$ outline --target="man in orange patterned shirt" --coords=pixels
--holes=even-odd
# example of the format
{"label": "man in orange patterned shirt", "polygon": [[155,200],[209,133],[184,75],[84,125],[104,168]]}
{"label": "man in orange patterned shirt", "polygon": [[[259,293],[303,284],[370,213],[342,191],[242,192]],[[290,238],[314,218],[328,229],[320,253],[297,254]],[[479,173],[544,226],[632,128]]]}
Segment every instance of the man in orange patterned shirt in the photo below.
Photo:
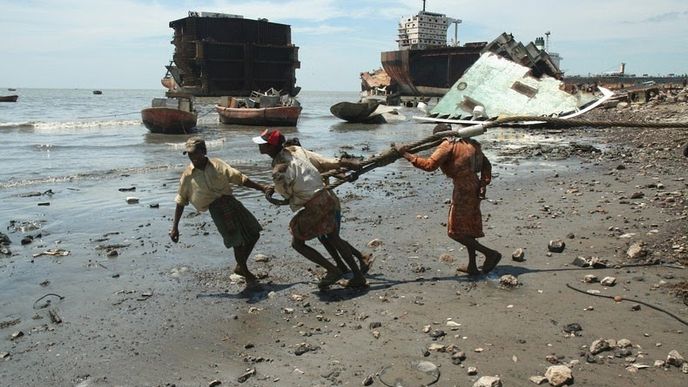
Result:
{"label": "man in orange patterned shirt", "polygon": [[[454,188],[448,218],[448,236],[466,247],[469,257],[469,262],[467,266],[462,266],[458,270],[472,276],[480,274],[476,261],[476,251],[482,252],[486,258],[482,268],[482,273],[487,274],[496,267],[501,258],[500,253],[481,244],[475,238],[484,237],[480,207],[480,202],[485,198],[486,187],[491,181],[491,164],[482,152],[478,142],[469,138],[450,139],[446,137],[429,158],[422,158],[407,152],[407,147],[394,147],[397,151],[417,168],[427,171],[433,171],[440,168],[445,175],[453,180]],[[434,133],[450,130],[450,126],[440,124],[435,127]]]}

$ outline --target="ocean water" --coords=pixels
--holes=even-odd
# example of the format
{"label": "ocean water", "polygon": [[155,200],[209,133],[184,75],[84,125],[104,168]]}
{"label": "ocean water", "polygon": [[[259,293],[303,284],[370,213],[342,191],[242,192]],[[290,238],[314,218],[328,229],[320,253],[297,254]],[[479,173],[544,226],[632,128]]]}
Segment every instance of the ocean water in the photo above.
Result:
{"label": "ocean water", "polygon": [[[3,141],[0,156],[0,232],[9,235],[13,255],[9,258],[0,256],[0,292],[12,300],[29,297],[39,290],[37,284],[47,277],[63,289],[74,282],[73,292],[84,292],[77,284],[90,278],[100,284],[102,273],[87,270],[95,260],[101,259],[110,271],[130,273],[131,265],[142,265],[155,271],[166,270],[173,265],[217,266],[225,264],[226,250],[215,234],[207,214],[188,222],[196,216],[188,208],[181,223],[181,242],[171,248],[167,232],[171,224],[180,174],[190,161],[182,153],[184,143],[189,136],[151,134],[140,121],[140,110],[149,106],[152,98],[163,96],[163,90],[103,90],[103,95],[94,95],[91,90],[18,89],[19,101],[15,103],[0,103],[0,135]],[[357,92],[303,92],[299,96],[303,110],[297,127],[284,129],[287,138],[297,136],[305,147],[326,156],[338,156],[343,150],[353,155],[369,157],[389,149],[390,143],[415,141],[431,134],[433,125],[416,123],[411,116],[423,114],[415,108],[401,108],[394,122],[380,125],[347,124],[330,115],[329,106],[341,101],[357,101]],[[213,111],[214,99],[205,98],[195,103],[200,115],[197,134],[206,139],[210,156],[222,158],[256,181],[270,183],[270,158],[260,154],[251,139],[265,128],[222,125]],[[507,187],[509,177],[521,178],[539,170],[549,173],[565,165],[560,162],[537,162],[529,164],[498,156],[500,149],[560,140],[531,132],[494,130],[480,137],[484,149],[493,162],[494,185]],[[366,174],[358,180],[367,184],[346,184],[336,188],[340,197],[359,197],[351,204],[359,213],[375,206],[392,206],[387,190],[402,186],[377,184],[383,180],[399,178],[399,171],[409,177],[417,176],[416,189],[426,181],[427,175],[402,160]],[[259,191],[238,187],[234,194],[266,225],[275,219],[288,220],[289,210],[269,206]],[[120,251],[127,259],[107,259],[97,247],[98,243],[119,243],[133,247]],[[203,255],[187,245],[201,230],[212,231],[213,237],[203,238]],[[66,249],[71,255],[61,258],[32,258],[50,248]],[[282,238],[286,231],[268,227],[265,239],[267,243],[278,234]],[[23,245],[19,242],[26,236],[34,237],[33,243]],[[440,179],[446,186],[447,196],[451,191],[451,181]],[[129,196],[139,199],[137,204],[126,203]],[[105,293],[117,290],[105,287]],[[8,301],[0,306],[8,309]]]}
{"label": "ocean water", "polygon": [[[103,90],[103,95],[94,95],[91,90],[75,89],[18,89],[18,103],[0,103],[0,135],[2,135],[4,152],[0,155],[0,191],[15,187],[31,187],[56,182],[103,179],[124,174],[141,174],[170,169],[176,170],[189,161],[180,154],[187,135],[163,135],[150,133],[141,123],[139,110],[149,106],[152,98],[164,96],[161,90]],[[327,92],[303,92],[299,97],[303,110],[297,128],[283,128],[287,137],[298,136],[306,147],[328,156],[336,156],[341,146],[354,146],[348,151],[355,153],[356,148],[367,148],[371,151],[356,154],[367,155],[385,148],[393,141],[420,138],[431,130],[418,131],[415,124],[405,121],[400,124],[368,125],[354,125],[343,123],[330,114],[329,107],[336,102],[357,100],[357,93]],[[264,171],[269,161],[250,140],[264,128],[220,124],[213,107],[215,98],[203,98],[195,104],[199,113],[198,134],[207,140],[210,155],[222,158],[237,167]]]}
{"label": "ocean water", "polygon": [[[149,106],[152,98],[165,96],[163,90],[103,90],[103,95],[94,95],[90,89],[19,89],[11,92],[20,95],[17,103],[0,103],[0,133],[3,143],[0,159],[0,197],[4,203],[0,208],[0,215],[6,220],[39,218],[46,212],[59,212],[61,218],[70,218],[71,227],[82,226],[87,233],[97,211],[121,212],[125,196],[133,194],[119,192],[119,188],[137,187],[136,195],[151,202],[160,202],[161,208],[172,207],[180,173],[189,162],[182,152],[187,135],[165,135],[149,133],[140,120],[140,110]],[[358,92],[334,92],[304,91],[297,97],[304,108],[296,128],[282,128],[287,137],[298,137],[304,147],[329,157],[340,155],[342,151],[359,156],[368,157],[387,150],[392,142],[412,142],[430,135],[433,125],[417,123],[411,116],[423,114],[415,108],[400,108],[395,122],[383,124],[347,124],[329,113],[330,106],[341,101],[357,101]],[[202,98],[195,103],[200,116],[196,134],[206,139],[210,157],[220,157],[257,181],[269,182],[270,158],[259,153],[251,138],[259,134],[263,127],[221,125],[213,108],[216,98]],[[546,140],[541,136],[517,132],[494,131],[480,137],[486,152],[491,158],[500,148],[512,147]],[[390,170],[413,170],[407,162],[398,162],[365,175],[369,179],[383,179]],[[27,193],[49,191],[55,192],[55,197],[44,195],[36,199],[26,198]],[[260,192],[239,188],[236,196],[259,197]],[[51,209],[35,206],[38,200],[49,201],[52,197]],[[508,173],[508,165],[495,164],[497,173]],[[257,206],[258,199],[247,203],[248,208]],[[552,165],[542,164],[538,168],[549,169]]]}

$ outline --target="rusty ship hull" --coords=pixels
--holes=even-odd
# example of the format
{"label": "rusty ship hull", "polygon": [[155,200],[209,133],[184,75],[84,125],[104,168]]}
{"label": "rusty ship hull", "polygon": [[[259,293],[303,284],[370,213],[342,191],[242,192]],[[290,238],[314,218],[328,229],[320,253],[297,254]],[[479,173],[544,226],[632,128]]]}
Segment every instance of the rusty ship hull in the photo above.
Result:
{"label": "rusty ship hull", "polygon": [[392,84],[396,84],[397,90],[401,95],[410,96],[443,96],[470,66],[477,61],[487,44],[482,42],[464,46],[421,49],[412,49],[382,52],[381,57],[382,66],[391,79]]}
{"label": "rusty ship hull", "polygon": [[266,90],[273,88],[291,94],[297,93],[295,70],[301,66],[298,57],[298,48],[291,41],[291,29],[289,25],[269,22],[265,19],[253,20],[234,15],[216,16],[207,16],[190,13],[189,17],[169,22],[169,26],[174,29],[174,44],[173,64],[167,67],[177,86],[168,92],[168,96],[179,94],[198,96],[249,96],[253,90]]}

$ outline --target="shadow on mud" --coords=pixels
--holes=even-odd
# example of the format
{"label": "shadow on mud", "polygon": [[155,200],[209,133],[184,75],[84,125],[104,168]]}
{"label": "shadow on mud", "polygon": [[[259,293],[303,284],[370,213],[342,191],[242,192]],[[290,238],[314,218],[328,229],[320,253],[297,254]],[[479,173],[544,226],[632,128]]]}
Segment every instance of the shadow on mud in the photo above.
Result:
{"label": "shadow on mud", "polygon": [[304,282],[294,282],[296,283],[284,284],[276,284],[272,283],[266,284],[261,284],[259,288],[249,289],[245,289],[239,292],[233,293],[229,292],[215,293],[200,293],[196,295],[196,298],[212,298],[221,299],[238,300],[242,299],[251,304],[266,300],[271,292],[279,292],[296,285],[306,283]]}

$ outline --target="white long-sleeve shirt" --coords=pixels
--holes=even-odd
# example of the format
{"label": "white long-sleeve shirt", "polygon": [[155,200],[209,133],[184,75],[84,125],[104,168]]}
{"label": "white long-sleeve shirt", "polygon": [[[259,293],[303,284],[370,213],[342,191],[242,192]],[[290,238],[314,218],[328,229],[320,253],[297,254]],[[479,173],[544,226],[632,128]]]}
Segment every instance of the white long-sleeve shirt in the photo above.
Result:
{"label": "white long-sleeve shirt", "polygon": [[304,149],[298,146],[290,146],[284,148],[273,160],[272,164],[273,168],[273,180],[275,187],[275,191],[285,198],[289,200],[290,207],[295,213],[319,191],[324,189],[325,185],[320,173],[336,168],[340,166],[339,160],[324,157],[316,153]]}

